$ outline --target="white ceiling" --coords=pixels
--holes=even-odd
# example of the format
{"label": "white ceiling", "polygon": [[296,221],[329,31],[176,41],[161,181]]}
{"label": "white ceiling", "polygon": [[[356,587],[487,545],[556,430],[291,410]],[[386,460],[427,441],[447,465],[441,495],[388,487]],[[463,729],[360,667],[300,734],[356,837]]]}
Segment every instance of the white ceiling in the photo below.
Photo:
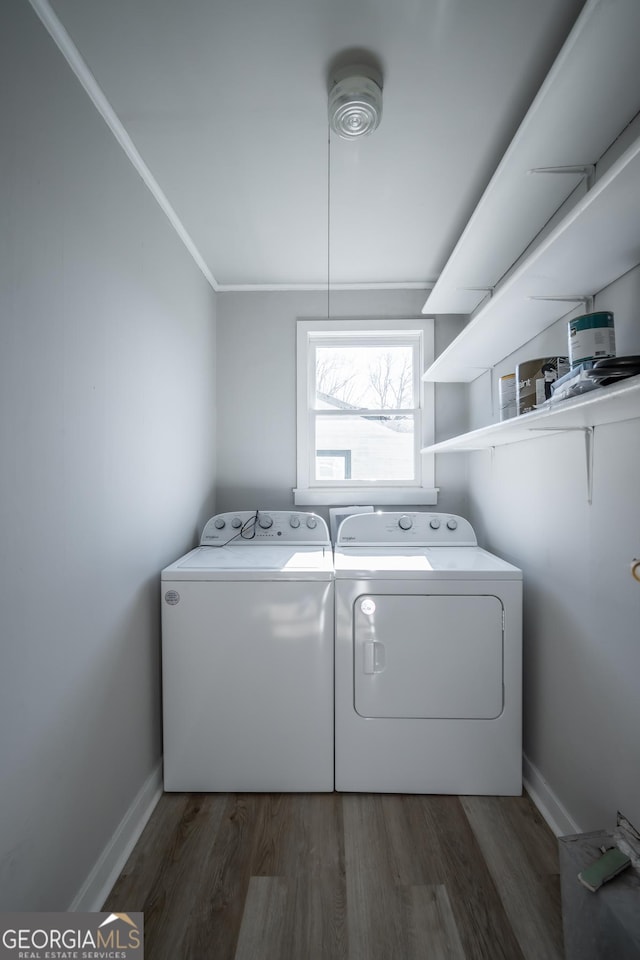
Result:
{"label": "white ceiling", "polygon": [[[583,5],[583,0],[144,0],[51,0],[52,6],[219,286],[326,285],[329,258],[332,284],[427,284],[437,277]],[[328,141],[327,98],[329,66],[347,50],[362,50],[379,61],[384,75],[384,112],[379,130],[361,142]]]}

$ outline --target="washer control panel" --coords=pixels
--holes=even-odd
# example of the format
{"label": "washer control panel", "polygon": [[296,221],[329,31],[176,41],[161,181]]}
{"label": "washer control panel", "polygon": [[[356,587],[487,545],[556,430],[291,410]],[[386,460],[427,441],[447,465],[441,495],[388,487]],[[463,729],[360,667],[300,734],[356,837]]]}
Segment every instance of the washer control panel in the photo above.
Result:
{"label": "washer control panel", "polygon": [[326,522],[319,515],[298,511],[256,511],[239,511],[219,514],[209,519],[203,530],[200,545],[222,545],[229,543],[235,545],[265,543],[290,543],[304,545],[319,545],[330,546],[329,532]]}
{"label": "washer control panel", "polygon": [[436,546],[440,545],[461,546],[477,546],[477,540],[472,526],[466,519],[452,514],[425,512],[383,512],[360,514],[347,517],[340,526],[338,531],[337,546]]}

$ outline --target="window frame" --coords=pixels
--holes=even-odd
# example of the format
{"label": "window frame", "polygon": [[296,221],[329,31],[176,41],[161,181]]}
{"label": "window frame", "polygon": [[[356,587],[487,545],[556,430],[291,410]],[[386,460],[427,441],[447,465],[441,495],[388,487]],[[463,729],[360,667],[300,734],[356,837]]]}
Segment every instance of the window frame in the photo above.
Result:
{"label": "window frame", "polygon": [[[432,318],[412,319],[359,319],[349,320],[297,320],[297,485],[293,490],[295,505],[345,505],[357,503],[371,503],[375,505],[436,504],[438,491],[434,484],[435,459],[433,454],[421,454],[420,449],[434,442],[435,416],[434,402],[435,392],[434,383],[422,381],[422,372],[434,359],[434,322]],[[414,408],[393,409],[393,413],[416,414],[414,434],[415,480],[400,484],[394,481],[318,480],[313,478],[315,452],[312,448],[313,423],[318,412],[315,406],[315,345],[333,346],[341,343],[346,346],[373,344],[386,337],[391,345],[418,338],[414,372]],[[353,411],[347,410],[343,413],[331,411],[330,416],[353,416]]]}

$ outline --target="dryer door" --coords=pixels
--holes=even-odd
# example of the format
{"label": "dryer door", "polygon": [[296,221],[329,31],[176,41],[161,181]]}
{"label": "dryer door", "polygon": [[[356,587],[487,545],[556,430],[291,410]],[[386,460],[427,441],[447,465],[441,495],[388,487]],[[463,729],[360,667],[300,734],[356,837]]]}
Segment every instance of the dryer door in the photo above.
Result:
{"label": "dryer door", "polygon": [[503,605],[496,596],[405,595],[401,596],[368,594],[357,598],[354,608],[354,692],[356,713],[367,718],[426,718],[495,719],[502,713],[503,705]]}

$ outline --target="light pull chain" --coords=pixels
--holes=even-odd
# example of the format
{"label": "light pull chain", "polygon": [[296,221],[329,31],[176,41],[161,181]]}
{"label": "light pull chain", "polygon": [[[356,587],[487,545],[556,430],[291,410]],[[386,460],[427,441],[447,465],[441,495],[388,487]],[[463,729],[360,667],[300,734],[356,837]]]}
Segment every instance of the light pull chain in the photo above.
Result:
{"label": "light pull chain", "polygon": [[331,131],[329,123],[327,129],[328,133],[327,148],[327,320],[330,320],[330,285],[331,271],[330,267],[331,233]]}

